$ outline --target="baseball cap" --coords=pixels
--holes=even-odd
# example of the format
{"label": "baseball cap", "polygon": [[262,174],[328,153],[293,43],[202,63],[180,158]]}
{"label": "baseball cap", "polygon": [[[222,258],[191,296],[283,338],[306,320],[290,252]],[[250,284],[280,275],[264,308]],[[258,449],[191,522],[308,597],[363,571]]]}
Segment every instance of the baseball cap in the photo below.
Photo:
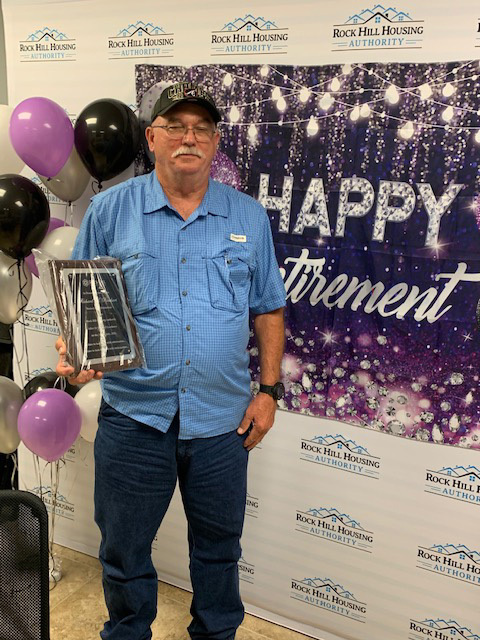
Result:
{"label": "baseball cap", "polygon": [[166,114],[169,110],[178,105],[184,103],[193,103],[198,104],[206,109],[212,117],[216,124],[221,120],[221,116],[211,95],[201,86],[193,82],[178,82],[164,89],[153,107],[151,120],[154,121],[157,116]]}

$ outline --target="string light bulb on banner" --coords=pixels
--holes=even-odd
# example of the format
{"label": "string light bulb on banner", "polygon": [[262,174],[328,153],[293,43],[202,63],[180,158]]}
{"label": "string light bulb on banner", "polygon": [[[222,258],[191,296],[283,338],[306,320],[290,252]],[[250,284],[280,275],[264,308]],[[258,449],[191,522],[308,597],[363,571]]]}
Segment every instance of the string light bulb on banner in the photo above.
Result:
{"label": "string light bulb on banner", "polygon": [[231,74],[230,73],[226,73],[223,79],[223,82],[224,86],[228,87],[232,85],[233,83],[233,78]]}
{"label": "string light bulb on banner", "polygon": [[442,95],[446,97],[450,97],[455,93],[456,89],[454,85],[449,82],[445,84],[442,90]]}
{"label": "string light bulb on banner", "polygon": [[448,106],[442,113],[441,115],[442,119],[446,122],[450,122],[453,117],[454,113],[453,107],[452,106]]}
{"label": "string light bulb on banner", "polygon": [[349,115],[351,121],[355,122],[359,119],[360,115],[360,108],[357,104],[352,110],[350,113],[350,117]]}
{"label": "string light bulb on banner", "polygon": [[282,113],[286,111],[287,107],[287,103],[284,97],[282,96],[280,96],[276,103],[277,109]]}
{"label": "string light bulb on banner", "polygon": [[425,83],[419,87],[420,95],[420,96],[422,100],[426,100],[431,97],[432,93],[433,93],[431,88],[429,84]]}
{"label": "string light bulb on banner", "polygon": [[272,100],[279,100],[281,97],[282,96],[280,88],[278,86],[274,86],[276,87],[272,90],[271,98],[272,96]]}
{"label": "string light bulb on banner", "polygon": [[262,77],[264,77],[268,76],[269,72],[269,68],[268,65],[263,65],[260,70],[260,73]]}
{"label": "string light bulb on banner", "polygon": [[255,124],[252,123],[248,128],[247,133],[248,138],[251,143],[255,143],[258,137],[258,130]]}
{"label": "string light bulb on banner", "polygon": [[299,94],[299,98],[302,103],[306,103],[309,99],[311,95],[311,91],[306,87],[303,87],[300,92]]}
{"label": "string light bulb on banner", "polygon": [[334,99],[331,95],[331,94],[327,92],[322,97],[319,101],[319,106],[324,112],[328,111],[333,104],[334,103]]}
{"label": "string light bulb on banner", "polygon": [[400,137],[404,139],[404,140],[408,140],[411,139],[414,134],[415,131],[413,123],[411,121],[407,121],[406,123],[399,127],[398,132]]}
{"label": "string light bulb on banner", "polygon": [[338,79],[337,77],[334,77],[331,82],[330,85],[330,90],[334,92],[335,92],[339,91],[341,87],[341,83]]}
{"label": "string light bulb on banner", "polygon": [[474,138],[475,142],[478,144],[480,144],[480,130],[479,130],[475,133]]}
{"label": "string light bulb on banner", "polygon": [[309,120],[306,128],[307,134],[311,137],[317,134],[319,130],[319,126],[317,121],[312,115]]}
{"label": "string light bulb on banner", "polygon": [[399,102],[399,98],[400,98],[398,90],[396,86],[392,84],[388,88],[385,93],[385,97],[387,101],[391,104],[396,104]]}
{"label": "string light bulb on banner", "polygon": [[235,105],[233,105],[230,110],[229,115],[230,122],[235,123],[239,121],[240,117],[240,113],[238,109]]}
{"label": "string light bulb on banner", "polygon": [[366,118],[370,116],[371,112],[371,109],[369,104],[367,103],[363,103],[360,109],[360,115],[362,118]]}

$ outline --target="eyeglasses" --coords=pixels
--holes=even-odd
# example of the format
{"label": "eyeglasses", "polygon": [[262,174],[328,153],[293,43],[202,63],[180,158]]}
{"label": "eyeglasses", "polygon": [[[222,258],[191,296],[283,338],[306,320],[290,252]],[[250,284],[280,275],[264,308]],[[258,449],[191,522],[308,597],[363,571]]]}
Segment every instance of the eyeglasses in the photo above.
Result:
{"label": "eyeglasses", "polygon": [[172,125],[152,125],[152,128],[157,128],[164,129],[169,137],[174,140],[181,140],[187,133],[191,129],[197,142],[206,142],[211,140],[216,130],[206,126],[198,126],[188,127],[182,124],[176,124]]}

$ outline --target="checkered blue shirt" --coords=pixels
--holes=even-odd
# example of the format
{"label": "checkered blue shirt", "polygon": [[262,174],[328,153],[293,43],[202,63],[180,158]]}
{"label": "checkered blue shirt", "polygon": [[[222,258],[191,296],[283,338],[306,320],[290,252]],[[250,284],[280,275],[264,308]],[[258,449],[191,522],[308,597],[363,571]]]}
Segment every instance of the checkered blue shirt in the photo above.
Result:
{"label": "checkered blue shirt", "polygon": [[104,400],[122,413],[166,433],[176,412],[180,408],[180,438],[188,439],[221,435],[237,428],[250,401],[250,376],[248,371],[249,309],[255,316],[285,306],[285,290],[276,260],[268,217],[262,206],[250,197],[211,179],[203,201],[186,221],[170,206],[156,175],[152,173],[129,180],[93,197],[80,229],[72,259],[88,259],[100,256],[113,256],[121,260],[129,298],[145,353],[146,367],[105,374],[102,384]]}

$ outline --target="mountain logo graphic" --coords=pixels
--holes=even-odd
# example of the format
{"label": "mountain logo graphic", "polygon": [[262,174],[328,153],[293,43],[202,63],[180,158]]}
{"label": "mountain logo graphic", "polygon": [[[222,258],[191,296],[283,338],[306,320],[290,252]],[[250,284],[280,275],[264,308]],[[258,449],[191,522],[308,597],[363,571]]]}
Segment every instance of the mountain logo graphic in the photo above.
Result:
{"label": "mountain logo graphic", "polygon": [[222,31],[239,31],[243,29],[250,30],[252,27],[260,31],[265,30],[278,29],[277,25],[272,20],[267,20],[262,16],[255,17],[251,14],[246,14],[243,18],[239,17],[225,24],[221,30]]}
{"label": "mountain logo graphic", "polygon": [[377,20],[379,17],[391,22],[399,22],[412,21],[411,16],[403,11],[399,11],[395,8],[389,7],[387,8],[380,4],[376,4],[372,8],[365,9],[349,17],[344,24],[365,24],[373,20]]}
{"label": "mountain logo graphic", "polygon": [[161,27],[155,25],[151,22],[146,23],[142,21],[138,21],[133,24],[129,24],[127,27],[120,29],[117,35],[123,37],[139,35],[157,35],[164,34],[165,30]]}
{"label": "mountain logo graphic", "polygon": [[43,29],[35,31],[27,36],[26,41],[33,42],[38,42],[42,40],[49,41],[50,39],[56,41],[65,41],[70,40],[65,33],[61,32],[56,29],[48,27],[44,27]]}

